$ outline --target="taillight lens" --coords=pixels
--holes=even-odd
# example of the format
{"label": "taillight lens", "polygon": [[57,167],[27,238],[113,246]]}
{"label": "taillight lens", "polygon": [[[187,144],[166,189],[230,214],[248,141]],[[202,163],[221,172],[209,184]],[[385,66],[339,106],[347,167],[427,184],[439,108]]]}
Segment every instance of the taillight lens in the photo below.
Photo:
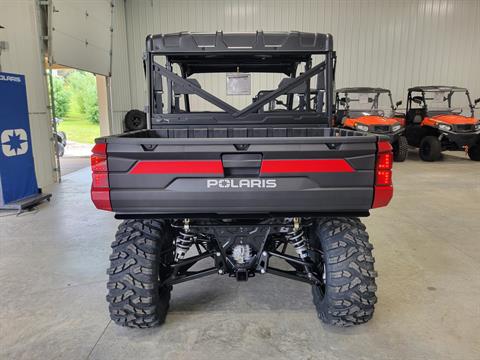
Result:
{"label": "taillight lens", "polygon": [[392,147],[390,143],[386,141],[380,141],[378,145],[376,166],[375,169],[375,192],[372,207],[375,208],[386,206],[390,201],[393,196],[392,175],[393,158]]}
{"label": "taillight lens", "polygon": [[91,156],[91,167],[92,171],[97,172],[106,172],[108,171],[107,164],[107,159],[105,155],[102,155],[97,153],[93,153]]}
{"label": "taillight lens", "polygon": [[91,161],[92,177],[91,198],[93,203],[98,209],[111,211],[110,191],[109,187],[108,174],[107,151],[107,143],[101,143],[95,145],[92,150]]}
{"label": "taillight lens", "polygon": [[391,171],[393,163],[393,156],[392,152],[386,152],[384,153],[379,153],[377,159],[377,170],[384,170],[388,171],[389,170]]}
{"label": "taillight lens", "polygon": [[97,188],[109,188],[108,177],[108,173],[101,173],[93,172],[92,175],[92,187]]}
{"label": "taillight lens", "polygon": [[389,170],[377,170],[376,175],[376,185],[382,186],[387,186],[392,184],[392,172]]}

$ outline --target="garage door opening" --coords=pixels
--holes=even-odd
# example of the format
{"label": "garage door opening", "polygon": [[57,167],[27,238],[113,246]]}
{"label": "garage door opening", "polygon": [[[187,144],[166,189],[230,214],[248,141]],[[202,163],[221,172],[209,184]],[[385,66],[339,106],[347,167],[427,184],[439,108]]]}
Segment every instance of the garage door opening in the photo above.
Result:
{"label": "garage door opening", "polygon": [[102,103],[99,99],[99,94],[103,91],[102,87],[106,84],[104,77],[89,72],[68,68],[58,67],[51,69],[50,85],[51,89],[50,93],[53,100],[54,119],[52,120],[56,141],[56,149],[59,160],[59,169],[63,175],[80,169],[89,166],[89,157],[95,138],[100,136],[101,107]]}

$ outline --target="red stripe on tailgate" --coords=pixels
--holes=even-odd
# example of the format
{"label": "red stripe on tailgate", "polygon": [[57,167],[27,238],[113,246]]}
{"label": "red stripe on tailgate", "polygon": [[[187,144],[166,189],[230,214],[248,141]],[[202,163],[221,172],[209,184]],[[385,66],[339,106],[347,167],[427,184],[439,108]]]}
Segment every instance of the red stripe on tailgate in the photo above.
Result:
{"label": "red stripe on tailgate", "polygon": [[161,160],[159,161],[138,161],[130,172],[130,174],[223,174],[223,166],[221,160],[187,160],[185,161]]}
{"label": "red stripe on tailgate", "polygon": [[305,159],[303,160],[263,160],[260,173],[262,174],[273,173],[311,173],[334,172],[355,172],[355,170],[348,162],[343,159]]}

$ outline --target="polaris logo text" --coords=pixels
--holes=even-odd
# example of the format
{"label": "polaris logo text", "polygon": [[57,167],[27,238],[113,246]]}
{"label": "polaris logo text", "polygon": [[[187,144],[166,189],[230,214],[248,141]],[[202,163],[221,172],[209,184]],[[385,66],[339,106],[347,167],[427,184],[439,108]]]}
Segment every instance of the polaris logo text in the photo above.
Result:
{"label": "polaris logo text", "polygon": [[21,78],[16,76],[12,76],[0,75],[0,81],[4,81],[17,82],[21,82]]}
{"label": "polaris logo text", "polygon": [[276,188],[277,184],[276,179],[207,179],[207,188],[233,189],[243,189],[241,188],[250,189],[258,188],[261,189]]}

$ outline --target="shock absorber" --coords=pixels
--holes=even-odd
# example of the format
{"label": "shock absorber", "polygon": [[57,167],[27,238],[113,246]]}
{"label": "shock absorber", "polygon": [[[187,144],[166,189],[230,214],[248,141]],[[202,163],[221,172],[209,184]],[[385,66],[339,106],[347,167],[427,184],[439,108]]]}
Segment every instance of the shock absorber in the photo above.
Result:
{"label": "shock absorber", "polygon": [[300,219],[296,216],[293,220],[293,230],[286,235],[288,241],[294,248],[296,252],[301,259],[304,259],[308,257],[308,253],[307,248],[306,241],[303,230],[300,224]]}
{"label": "shock absorber", "polygon": [[176,247],[175,252],[175,260],[176,262],[184,258],[186,254],[196,239],[196,235],[190,231],[190,219],[184,219],[184,223],[183,228],[180,228],[179,233],[176,239],[175,243]]}

